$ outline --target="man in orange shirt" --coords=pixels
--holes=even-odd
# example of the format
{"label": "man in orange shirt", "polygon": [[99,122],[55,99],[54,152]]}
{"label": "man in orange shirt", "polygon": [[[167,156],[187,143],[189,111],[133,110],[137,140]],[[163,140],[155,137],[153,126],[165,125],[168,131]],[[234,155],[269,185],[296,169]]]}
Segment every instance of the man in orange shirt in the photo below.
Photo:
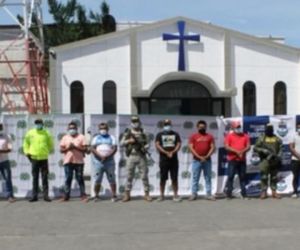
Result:
{"label": "man in orange shirt", "polygon": [[70,199],[71,185],[73,177],[73,172],[75,172],[75,176],[79,186],[80,190],[81,200],[87,202],[88,200],[85,191],[85,186],[83,176],[84,162],[84,158],[87,147],[87,144],[84,135],[78,133],[77,123],[71,121],[68,125],[68,132],[62,139],[60,143],[60,150],[64,155],[64,159],[65,179],[64,196],[60,201],[67,201]]}
{"label": "man in orange shirt", "polygon": [[235,174],[237,173],[239,177],[240,182],[241,194],[243,198],[246,198],[246,186],[245,188],[246,182],[246,154],[250,149],[250,139],[248,134],[244,133],[239,121],[232,121],[231,126],[232,132],[227,134],[224,141],[225,147],[227,151],[228,171],[228,178],[226,188],[226,195],[228,199],[232,199],[233,182]]}

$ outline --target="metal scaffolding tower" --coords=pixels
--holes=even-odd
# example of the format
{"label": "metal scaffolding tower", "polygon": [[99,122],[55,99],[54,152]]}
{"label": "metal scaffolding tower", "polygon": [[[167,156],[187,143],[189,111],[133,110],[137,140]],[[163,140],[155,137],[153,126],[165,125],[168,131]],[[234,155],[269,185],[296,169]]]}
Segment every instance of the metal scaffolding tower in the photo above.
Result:
{"label": "metal scaffolding tower", "polygon": [[[0,26],[0,113],[29,113],[33,114],[49,112],[48,90],[47,81],[48,77],[45,67],[44,41],[42,15],[41,0],[0,0],[0,12],[6,13],[17,25],[6,25]],[[38,39],[29,31],[33,25],[33,19],[39,33]],[[23,13],[23,20],[19,21],[16,13]]]}

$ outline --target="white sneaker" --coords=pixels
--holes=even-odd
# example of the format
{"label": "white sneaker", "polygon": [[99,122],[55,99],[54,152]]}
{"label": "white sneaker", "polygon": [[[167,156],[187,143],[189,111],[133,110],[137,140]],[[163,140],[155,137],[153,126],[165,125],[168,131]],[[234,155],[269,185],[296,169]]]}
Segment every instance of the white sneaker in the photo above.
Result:
{"label": "white sneaker", "polygon": [[295,198],[295,199],[299,197],[297,193],[293,193],[291,196],[291,198]]}
{"label": "white sneaker", "polygon": [[118,197],[117,196],[113,196],[111,199],[112,202],[117,202],[118,201]]}
{"label": "white sneaker", "polygon": [[215,196],[211,195],[207,195],[206,198],[208,200],[212,201],[216,201],[216,200]]}
{"label": "white sneaker", "polygon": [[164,197],[163,196],[159,196],[156,200],[157,202],[161,202],[164,201]]}
{"label": "white sneaker", "polygon": [[177,197],[173,197],[173,201],[176,202],[181,202],[182,200],[183,199],[179,196],[175,196]]}

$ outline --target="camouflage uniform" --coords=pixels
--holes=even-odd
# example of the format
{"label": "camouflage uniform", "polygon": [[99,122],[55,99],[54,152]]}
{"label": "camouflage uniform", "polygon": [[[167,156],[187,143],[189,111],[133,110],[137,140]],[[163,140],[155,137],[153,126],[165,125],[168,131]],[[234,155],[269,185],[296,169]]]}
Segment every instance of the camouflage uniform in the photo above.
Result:
{"label": "camouflage uniform", "polygon": [[[126,162],[127,172],[127,181],[126,185],[125,190],[130,192],[132,187],[132,182],[134,178],[135,174],[135,168],[138,167],[140,172],[143,183],[145,193],[149,191],[148,169],[146,155],[146,150],[148,146],[148,139],[146,135],[142,129],[137,130],[131,129],[127,129],[122,139],[121,144],[125,145],[127,158]],[[131,137],[135,137],[136,143],[132,144],[126,144],[126,141]]]}
{"label": "camouflage uniform", "polygon": [[262,192],[266,192],[268,187],[269,174],[270,176],[270,186],[273,192],[276,192],[277,184],[277,175],[279,168],[281,164],[281,156],[282,142],[280,138],[275,135],[271,136],[263,135],[257,139],[254,149],[254,151],[258,153],[261,159],[261,161],[259,165],[261,173],[261,184]]}

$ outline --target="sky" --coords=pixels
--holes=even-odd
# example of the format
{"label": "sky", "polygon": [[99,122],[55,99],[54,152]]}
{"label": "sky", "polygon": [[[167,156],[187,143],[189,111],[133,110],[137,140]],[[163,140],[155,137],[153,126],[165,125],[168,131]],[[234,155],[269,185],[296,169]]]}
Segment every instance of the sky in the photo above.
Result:
{"label": "sky", "polygon": [[[270,36],[268,35],[283,37],[286,39],[286,44],[300,48],[300,0],[106,0],[110,7],[110,11],[117,21],[157,21],[178,16],[183,16],[202,21],[209,21],[213,24],[253,35],[264,36]],[[87,10],[100,11],[100,6],[103,0],[78,0]],[[3,10],[0,10],[0,24],[14,24],[13,20],[7,16]],[[44,22],[48,23],[52,21],[47,8],[47,0],[43,0],[43,8]]]}

